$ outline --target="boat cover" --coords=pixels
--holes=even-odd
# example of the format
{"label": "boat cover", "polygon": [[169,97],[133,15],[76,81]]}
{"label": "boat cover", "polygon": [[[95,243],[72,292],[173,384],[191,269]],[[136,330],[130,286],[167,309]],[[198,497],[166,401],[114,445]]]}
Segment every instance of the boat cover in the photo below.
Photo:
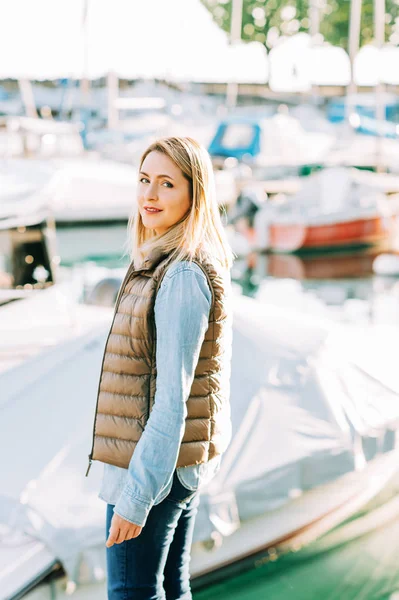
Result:
{"label": "boat cover", "polygon": [[[374,457],[395,447],[399,414],[399,380],[393,354],[387,352],[397,335],[393,327],[357,328],[275,307],[238,295],[234,299],[234,320],[231,393],[233,439],[223,458],[220,471],[202,492],[194,540],[207,540],[216,532],[226,537],[246,520],[282,505],[306,491],[355,469],[361,469]],[[10,459],[0,461],[0,529],[3,534],[0,547],[12,538],[12,531],[21,531],[41,541],[62,563],[70,578],[77,583],[94,582],[105,577],[105,504],[98,496],[103,464],[94,461],[89,476],[85,477],[90,446],[98,376],[107,328],[102,326],[45,352],[0,375],[1,401],[0,439],[2,456]]]}

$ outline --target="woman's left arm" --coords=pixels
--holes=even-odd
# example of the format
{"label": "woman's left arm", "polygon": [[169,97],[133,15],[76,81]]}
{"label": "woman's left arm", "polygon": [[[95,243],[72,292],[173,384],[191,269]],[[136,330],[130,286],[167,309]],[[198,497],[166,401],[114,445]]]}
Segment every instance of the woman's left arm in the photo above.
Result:
{"label": "woman's left arm", "polygon": [[211,292],[206,276],[197,264],[183,261],[171,266],[165,275],[157,295],[155,305],[155,320],[157,336],[156,345],[156,356],[157,372],[154,404],[148,420],[130,461],[126,483],[118,501],[114,508],[114,512],[125,520],[140,526],[144,526],[149,512],[155,501],[170,482],[177,462],[181,441],[184,435],[187,412],[186,402],[189,396],[203,340],[208,327],[211,304]]}

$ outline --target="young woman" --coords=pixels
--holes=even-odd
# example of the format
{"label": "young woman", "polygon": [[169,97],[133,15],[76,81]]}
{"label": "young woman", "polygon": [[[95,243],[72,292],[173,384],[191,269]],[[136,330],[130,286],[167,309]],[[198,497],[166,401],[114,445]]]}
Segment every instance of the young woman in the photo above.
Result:
{"label": "young woman", "polygon": [[129,225],[132,260],[118,294],[114,316],[104,353],[93,430],[93,445],[88,459],[102,461],[105,467],[99,497],[107,503],[106,536],[108,600],[191,600],[189,565],[195,517],[198,509],[200,489],[218,472],[221,457],[231,440],[231,427],[229,397],[232,330],[231,292],[230,270],[233,258],[221,221],[215,194],[212,166],[207,151],[193,139],[172,137],[158,140],[145,151],[140,162],[137,207]]}

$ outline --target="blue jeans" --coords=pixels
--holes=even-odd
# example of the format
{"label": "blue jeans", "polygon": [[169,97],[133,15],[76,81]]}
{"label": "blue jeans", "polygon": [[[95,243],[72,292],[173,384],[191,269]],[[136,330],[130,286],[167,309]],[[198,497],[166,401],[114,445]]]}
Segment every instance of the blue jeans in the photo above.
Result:
{"label": "blue jeans", "polygon": [[[182,485],[175,470],[172,487],[167,497],[161,502],[151,508],[145,524],[139,536],[130,540],[106,548],[108,600],[192,600],[189,569],[190,554],[195,520],[200,499],[199,491],[191,491]],[[110,528],[114,505],[107,503],[106,530],[106,540]]]}

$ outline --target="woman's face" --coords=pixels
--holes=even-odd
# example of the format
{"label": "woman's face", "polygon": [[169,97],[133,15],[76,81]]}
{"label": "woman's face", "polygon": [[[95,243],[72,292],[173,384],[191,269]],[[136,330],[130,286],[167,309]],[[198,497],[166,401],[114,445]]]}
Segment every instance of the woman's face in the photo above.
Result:
{"label": "woman's face", "polygon": [[[154,229],[157,235],[164,233],[187,213],[191,204],[189,182],[184,176],[182,172],[168,156],[156,151],[152,151],[148,154],[143,163],[139,174],[138,195],[138,206],[143,224],[147,228]],[[151,208],[158,210],[151,212]]]}

